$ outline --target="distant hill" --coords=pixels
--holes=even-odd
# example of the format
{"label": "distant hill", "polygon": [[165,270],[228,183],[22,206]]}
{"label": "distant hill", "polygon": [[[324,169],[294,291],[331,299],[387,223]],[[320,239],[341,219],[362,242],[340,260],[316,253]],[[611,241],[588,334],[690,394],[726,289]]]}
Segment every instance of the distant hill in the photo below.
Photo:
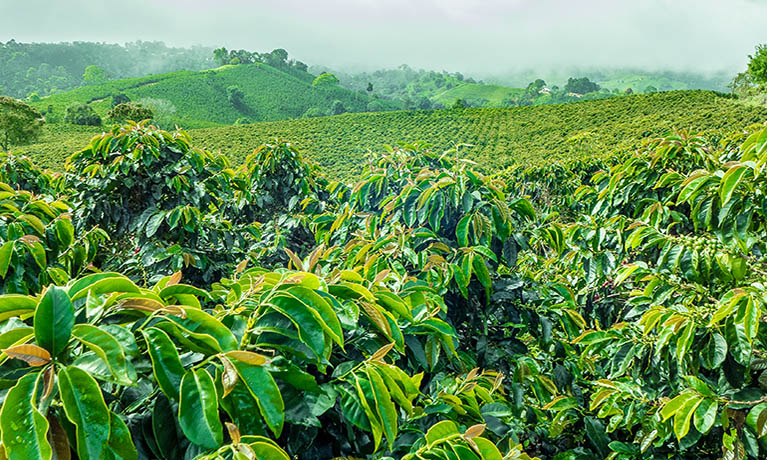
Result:
{"label": "distant hill", "polygon": [[[67,106],[75,102],[90,103],[103,119],[112,105],[112,96],[119,93],[126,94],[133,102],[148,99],[168,101],[174,113],[172,123],[191,128],[229,124],[233,124],[239,120],[246,122],[269,121],[299,118],[314,107],[320,115],[331,114],[334,101],[340,101],[344,111],[361,112],[371,109],[382,110],[397,108],[396,104],[386,101],[378,101],[370,107],[375,98],[334,85],[319,87],[312,86],[313,75],[306,73],[302,78],[262,63],[243,65],[229,65],[206,71],[182,71],[136,78],[110,81],[44,97],[32,104],[45,113],[51,108],[57,116],[62,116]],[[244,96],[240,104],[233,104],[228,97],[228,90],[231,86],[237,88]]]}
{"label": "distant hill", "polygon": [[[605,156],[634,149],[644,137],[662,135],[673,129],[693,129],[697,131],[728,133],[751,124],[767,122],[767,109],[745,106],[710,91],[674,91],[564,104],[513,108],[490,108],[350,114],[337,116],[189,130],[195,145],[222,152],[239,164],[258,145],[281,138],[292,142],[333,177],[350,178],[361,170],[367,151],[381,151],[385,144],[429,142],[438,152],[464,142],[473,146],[460,148],[460,154],[477,162],[487,172],[513,164],[535,165],[561,159]],[[92,136],[102,130],[53,125],[47,127],[48,133],[41,143],[26,148],[40,165],[53,169],[61,169],[64,159],[73,152],[86,146]]]}
{"label": "distant hill", "polygon": [[488,107],[501,107],[506,105],[505,102],[511,98],[516,97],[523,93],[523,89],[499,85],[472,83],[465,83],[451,88],[436,92],[431,99],[449,108],[457,99],[461,99],[471,106]]}

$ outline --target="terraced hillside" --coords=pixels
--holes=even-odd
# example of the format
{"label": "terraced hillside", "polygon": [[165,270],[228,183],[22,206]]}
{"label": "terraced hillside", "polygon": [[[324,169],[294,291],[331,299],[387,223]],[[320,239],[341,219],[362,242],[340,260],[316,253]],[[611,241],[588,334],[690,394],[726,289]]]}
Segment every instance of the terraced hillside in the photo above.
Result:
{"label": "terraced hillside", "polygon": [[[196,145],[223,151],[237,164],[258,145],[279,138],[288,139],[310,158],[317,162],[332,176],[350,178],[360,170],[367,152],[380,150],[387,144],[429,141],[435,149],[446,149],[461,143],[474,145],[460,149],[461,155],[477,161],[483,169],[489,170],[516,163],[537,164],[563,158],[599,156],[635,148],[642,138],[661,135],[672,129],[692,129],[714,133],[727,132],[753,124],[767,122],[767,109],[742,105],[709,91],[675,91],[558,105],[515,108],[443,110],[347,114],[337,116],[189,130]],[[41,165],[54,169],[61,168],[64,157],[88,144],[89,137],[101,131],[82,131],[70,134],[60,133],[47,135],[45,141],[27,148]]]}
{"label": "terraced hillside", "polygon": [[[55,113],[63,114],[67,106],[74,102],[91,103],[95,110],[104,118],[111,107],[111,96],[116,93],[125,93],[133,102],[146,98],[169,100],[175,107],[180,124],[188,128],[232,124],[240,118],[246,118],[253,121],[270,121],[301,117],[307,110],[314,107],[324,111],[329,110],[335,100],[341,101],[345,110],[355,112],[366,111],[372,99],[366,95],[351,91],[336,85],[325,87],[312,87],[313,76],[307,73],[301,78],[265,64],[256,63],[251,65],[224,66],[217,69],[204,71],[182,71],[131,79],[115,80],[45,97],[32,104],[42,111],[52,107]],[[236,107],[228,100],[227,89],[234,85],[244,94],[243,105]],[[395,108],[388,101],[378,101],[386,108]]]}

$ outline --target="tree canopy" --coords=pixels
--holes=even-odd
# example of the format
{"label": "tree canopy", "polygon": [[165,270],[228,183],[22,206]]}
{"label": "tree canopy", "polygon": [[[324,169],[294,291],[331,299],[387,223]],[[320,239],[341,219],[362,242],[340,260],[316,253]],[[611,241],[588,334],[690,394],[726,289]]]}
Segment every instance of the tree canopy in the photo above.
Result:
{"label": "tree canopy", "polygon": [[6,96],[0,96],[0,146],[4,150],[9,150],[14,145],[20,145],[31,141],[37,138],[42,132],[42,127],[44,122],[42,114],[36,109],[17,99]]}

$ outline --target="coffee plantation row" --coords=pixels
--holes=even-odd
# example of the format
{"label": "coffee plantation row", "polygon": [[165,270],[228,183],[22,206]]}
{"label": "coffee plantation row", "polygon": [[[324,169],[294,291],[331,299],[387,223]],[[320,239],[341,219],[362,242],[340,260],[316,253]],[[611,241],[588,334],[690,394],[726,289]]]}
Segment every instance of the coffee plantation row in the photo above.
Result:
{"label": "coffee plantation row", "polygon": [[[198,145],[214,151],[221,149],[235,165],[241,165],[256,145],[271,142],[276,138],[287,138],[305,155],[319,164],[331,177],[349,180],[360,176],[367,152],[384,150],[386,144],[428,141],[437,152],[465,144],[458,153],[478,162],[483,171],[488,173],[511,164],[539,164],[557,159],[602,157],[636,148],[642,138],[662,135],[670,130],[694,128],[704,132],[721,135],[767,119],[767,108],[746,107],[710,91],[675,91],[559,105],[515,108],[354,113],[337,116],[190,130]],[[101,133],[104,128],[87,128],[68,125],[48,125],[42,141],[27,148],[38,165],[60,171],[68,155],[86,144],[93,135]]]}
{"label": "coffee plantation row", "polygon": [[767,342],[765,281],[767,127],[755,125],[725,136],[702,137],[687,130],[644,140],[635,152],[546,163],[485,176],[455,150],[432,152],[418,144],[404,145],[371,157],[357,181],[350,185],[328,180],[288,142],[261,145],[237,168],[224,156],[193,147],[189,134],[132,122],[97,137],[67,160],[63,173],[42,172],[20,153],[0,157],[0,361],[2,453],[8,459],[276,459],[381,458],[469,460],[558,459],[764,458],[767,453]]}

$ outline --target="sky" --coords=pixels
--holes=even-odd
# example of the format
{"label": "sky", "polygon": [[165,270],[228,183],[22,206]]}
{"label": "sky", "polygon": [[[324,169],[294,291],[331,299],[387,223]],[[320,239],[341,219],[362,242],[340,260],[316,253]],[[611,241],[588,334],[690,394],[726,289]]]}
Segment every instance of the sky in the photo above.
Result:
{"label": "sky", "polygon": [[323,0],[0,0],[0,41],[14,40],[26,42],[93,41],[116,43],[139,40],[159,40],[174,46],[200,45],[264,51],[283,47],[294,57],[307,63],[352,71],[394,67],[404,63],[413,67],[494,75],[527,69],[546,70],[571,67],[591,68],[601,67],[706,72],[743,70],[756,43],[767,43],[767,0]]}

